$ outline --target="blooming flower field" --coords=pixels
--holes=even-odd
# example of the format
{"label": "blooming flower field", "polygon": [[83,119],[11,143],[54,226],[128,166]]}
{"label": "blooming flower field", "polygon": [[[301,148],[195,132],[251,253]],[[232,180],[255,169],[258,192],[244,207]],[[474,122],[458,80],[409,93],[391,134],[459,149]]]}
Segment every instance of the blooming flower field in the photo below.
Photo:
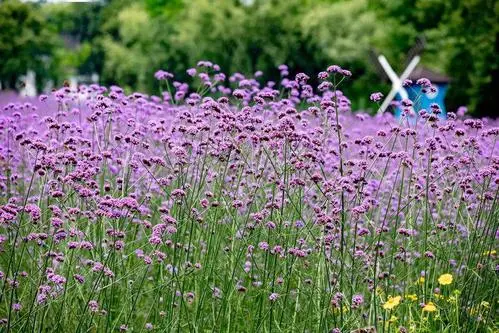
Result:
{"label": "blooming flower field", "polygon": [[[171,332],[490,332],[497,329],[497,263],[499,162],[498,121],[464,118],[463,109],[441,121],[437,104],[429,110],[418,110],[418,100],[401,102],[403,117],[395,120],[391,114],[375,116],[351,112],[349,99],[340,91],[352,74],[336,65],[319,74],[317,88],[308,84],[309,77],[303,73],[289,79],[286,66],[279,67],[284,80],[278,84],[259,82],[259,72],[252,79],[236,73],[228,78],[208,61],[188,70],[194,84],[178,83],[168,71],[155,73],[164,90],[161,97],[133,93],[127,96],[119,87],[82,86],[75,90],[65,87],[30,103],[22,100],[3,105],[0,114],[0,322],[2,332],[85,332],[144,331]],[[418,81],[422,94],[432,90],[431,83],[424,79]],[[381,94],[372,94],[373,105],[382,99]]]}

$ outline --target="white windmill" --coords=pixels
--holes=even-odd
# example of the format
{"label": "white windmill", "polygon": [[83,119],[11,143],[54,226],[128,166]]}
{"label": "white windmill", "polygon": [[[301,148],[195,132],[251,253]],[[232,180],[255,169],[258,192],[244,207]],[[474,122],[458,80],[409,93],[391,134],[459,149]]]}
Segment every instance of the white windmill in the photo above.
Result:
{"label": "white windmill", "polygon": [[406,67],[400,76],[397,75],[384,55],[380,54],[377,56],[373,54],[370,55],[375,57],[374,63],[380,75],[385,76],[392,82],[392,87],[390,91],[379,108],[378,113],[384,113],[398,93],[402,99],[408,98],[408,94],[403,85],[404,81],[409,78],[421,60],[419,53],[424,49],[425,42],[424,37],[418,37],[415,46],[411,48],[408,53]]}

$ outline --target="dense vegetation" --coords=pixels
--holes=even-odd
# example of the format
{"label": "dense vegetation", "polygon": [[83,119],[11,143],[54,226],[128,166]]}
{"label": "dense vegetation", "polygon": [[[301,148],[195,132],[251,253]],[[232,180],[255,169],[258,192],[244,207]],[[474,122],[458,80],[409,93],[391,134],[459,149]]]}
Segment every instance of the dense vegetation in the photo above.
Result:
{"label": "dense vegetation", "polygon": [[[316,87],[305,73],[289,76],[288,66],[278,66],[282,80],[277,84],[237,73],[227,77],[216,64],[204,61],[186,71],[190,81],[182,83],[163,69],[154,73],[163,91],[160,97],[137,93],[127,94],[117,86],[106,88],[98,85],[62,88],[31,102],[13,100],[0,109],[0,331],[6,332],[101,332],[154,330],[160,332],[345,332],[368,327],[370,332],[498,332],[497,259],[499,212],[497,203],[499,190],[498,121],[468,118],[463,108],[441,120],[439,104],[422,111],[418,101],[433,88],[428,79],[418,79],[418,97],[402,101],[400,120],[387,113],[373,117],[362,113],[352,113],[350,100],[340,89],[349,85],[352,72],[333,65],[318,74]],[[379,92],[363,97],[374,105],[383,97]]]}
{"label": "dense vegetation", "polygon": [[[209,58],[228,70],[250,74],[262,69],[265,79],[279,80],[279,72],[274,69],[281,63],[287,63],[294,71],[317,72],[331,62],[337,62],[349,67],[357,79],[347,90],[355,109],[365,109],[369,107],[363,99],[366,88],[373,90],[388,90],[388,84],[378,84],[379,78],[370,61],[368,52],[372,49],[382,52],[401,70],[405,63],[406,55],[418,36],[425,35],[427,46],[422,62],[429,67],[447,74],[460,84],[452,84],[447,101],[450,110],[466,104],[474,115],[493,115],[498,102],[499,80],[497,55],[499,51],[499,3],[493,0],[381,0],[377,1],[357,0],[290,0],[282,1],[260,0],[245,1],[231,0],[143,0],[112,0],[89,4],[28,4],[13,0],[2,0],[0,4],[0,58],[7,60],[0,63],[0,78],[4,87],[14,87],[17,76],[28,68],[35,69],[40,80],[53,79],[60,85],[70,74],[99,72],[103,84],[119,84],[129,91],[157,92],[158,86],[149,80],[156,68],[167,67],[180,78],[185,78],[184,69],[200,59]],[[76,46],[68,47],[68,37],[80,43]]]}

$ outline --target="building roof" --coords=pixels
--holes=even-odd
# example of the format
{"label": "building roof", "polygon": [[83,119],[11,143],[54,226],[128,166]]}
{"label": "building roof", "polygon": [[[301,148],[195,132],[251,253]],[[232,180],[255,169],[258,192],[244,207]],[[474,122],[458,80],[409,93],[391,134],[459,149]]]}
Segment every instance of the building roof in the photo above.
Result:
{"label": "building roof", "polygon": [[408,78],[414,81],[419,79],[421,78],[425,78],[429,79],[432,83],[448,83],[450,80],[450,78],[444,74],[438,73],[434,71],[422,66],[418,66],[411,74]]}

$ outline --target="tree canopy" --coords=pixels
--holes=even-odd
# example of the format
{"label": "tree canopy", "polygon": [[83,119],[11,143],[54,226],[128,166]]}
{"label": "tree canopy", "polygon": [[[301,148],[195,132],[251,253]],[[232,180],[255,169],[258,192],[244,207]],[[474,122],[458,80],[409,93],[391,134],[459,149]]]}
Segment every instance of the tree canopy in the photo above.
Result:
{"label": "tree canopy", "polygon": [[[304,71],[313,75],[333,62],[351,70],[357,79],[353,85],[347,88],[355,108],[366,108],[368,103],[367,93],[378,90],[386,91],[390,88],[388,82],[383,82],[375,70],[368,55],[370,50],[382,51],[399,72],[405,64],[407,54],[418,36],[424,36],[427,42],[422,59],[423,66],[447,74],[452,80],[446,104],[450,110],[466,104],[475,115],[494,115],[494,107],[499,101],[496,93],[498,89],[499,3],[493,0],[384,0],[373,2],[366,0],[290,0],[284,1],[262,0],[243,1],[237,0],[111,0],[88,4],[27,4],[14,0],[0,1],[0,57],[7,60],[0,64],[0,76],[4,85],[12,86],[19,74],[24,74],[28,68],[34,69],[40,79],[51,78],[60,83],[71,73],[87,74],[96,71],[104,84],[118,84],[130,90],[137,89],[156,94],[158,88],[151,78],[155,70],[163,68],[175,73],[179,79],[186,79],[183,69],[202,59],[209,59],[219,64],[227,72],[241,72],[249,74],[261,69],[267,79],[279,80],[278,64],[286,63],[295,72]],[[78,45],[67,46],[66,37],[78,41]]]}
{"label": "tree canopy", "polygon": [[45,24],[44,17],[37,12],[28,4],[12,0],[0,2],[0,80],[3,87],[14,89],[19,76],[27,73],[28,69],[33,70],[37,76],[41,77],[50,75],[52,61],[51,57],[57,44],[57,34],[49,25]]}

